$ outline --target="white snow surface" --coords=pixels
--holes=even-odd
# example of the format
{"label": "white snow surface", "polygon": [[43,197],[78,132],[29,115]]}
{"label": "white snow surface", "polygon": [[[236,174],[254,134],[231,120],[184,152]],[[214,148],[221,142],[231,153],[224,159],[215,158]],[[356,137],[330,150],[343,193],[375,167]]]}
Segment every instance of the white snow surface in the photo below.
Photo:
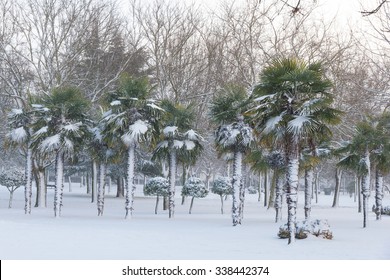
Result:
{"label": "white snow surface", "polygon": [[178,127],[176,126],[168,126],[163,129],[163,133],[165,136],[169,136],[174,135],[177,133],[178,129]]}
{"label": "white snow surface", "polygon": [[24,127],[19,127],[11,131],[8,135],[13,142],[20,143],[24,142],[28,137],[27,131],[26,131]]}
{"label": "white snow surface", "polygon": [[[370,210],[368,228],[362,228],[362,214],[357,212],[355,200],[347,195],[341,195],[339,208],[331,208],[332,196],[320,195],[318,205],[313,201],[312,219],[325,219],[329,222],[334,238],[329,240],[311,236],[303,240],[296,240],[294,244],[287,246],[287,240],[277,238],[280,225],[285,224],[287,219],[285,202],[282,211],[282,222],[274,223],[274,211],[263,206],[263,202],[257,202],[257,195],[246,194],[245,210],[243,224],[234,228],[231,224],[231,196],[224,204],[226,214],[220,215],[220,196],[211,193],[205,198],[196,200],[193,207],[192,214],[188,214],[189,198],[183,206],[180,195],[176,197],[175,217],[169,220],[167,211],[163,211],[160,203],[158,214],[154,215],[155,197],[145,197],[141,186],[137,186],[133,217],[125,220],[124,198],[116,198],[114,188],[106,195],[104,216],[98,217],[95,203],[91,203],[85,187],[81,188],[75,183],[72,193],[65,188],[61,218],[54,218],[53,209],[54,189],[48,189],[48,208],[33,208],[31,215],[24,215],[24,202],[23,187],[15,191],[13,209],[8,209],[8,192],[5,187],[0,186],[0,259],[5,260],[35,259],[44,260],[69,260],[78,259],[101,260],[170,260],[174,259],[191,260],[195,259],[234,260],[254,260],[258,259],[277,260],[305,259],[314,260],[365,260],[390,259],[390,216],[384,215],[380,221],[375,221],[375,214]],[[304,220],[303,193],[299,193],[298,220]],[[390,195],[386,192],[383,205],[390,205]],[[371,206],[374,199],[373,193],[369,201]],[[180,186],[176,193],[180,194]]]}

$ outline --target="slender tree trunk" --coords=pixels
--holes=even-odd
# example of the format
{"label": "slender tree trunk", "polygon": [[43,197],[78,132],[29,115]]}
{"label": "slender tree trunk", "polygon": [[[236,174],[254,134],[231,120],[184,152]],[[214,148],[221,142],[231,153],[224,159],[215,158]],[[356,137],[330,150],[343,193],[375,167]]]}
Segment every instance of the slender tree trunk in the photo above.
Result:
{"label": "slender tree trunk", "polygon": [[10,194],[8,208],[11,209],[12,207],[13,198],[14,192],[16,189],[10,188],[8,188]]}
{"label": "slender tree trunk", "polygon": [[169,218],[173,218],[174,216],[175,200],[174,202],[175,196],[175,187],[177,162],[176,151],[175,149],[171,147],[170,149],[169,156],[169,181],[170,185],[169,194]]}
{"label": "slender tree trunk", "polygon": [[335,174],[336,186],[335,184],[334,197],[332,207],[338,207],[339,205],[339,200],[340,190],[341,182],[342,170],[340,168],[336,168]]}
{"label": "slender tree trunk", "polygon": [[87,171],[86,178],[87,192],[87,194],[90,194],[91,192],[90,177],[89,171],[88,173]]}
{"label": "slender tree trunk", "polygon": [[115,180],[117,180],[117,192],[116,197],[123,197],[123,186],[122,179],[123,178],[119,177]]}
{"label": "slender tree trunk", "polygon": [[98,165],[96,161],[97,160],[93,160],[92,165],[92,180],[91,197],[91,203],[94,203],[96,194],[97,187],[98,181]]}
{"label": "slender tree trunk", "polygon": [[258,202],[262,201],[261,200],[262,184],[262,176],[260,171],[259,174],[259,178],[258,193]]}
{"label": "slender tree trunk", "polygon": [[193,196],[191,200],[189,211],[189,215],[190,213],[191,215],[193,206],[194,198],[196,197]]}
{"label": "slender tree trunk", "polygon": [[39,183],[39,204],[38,202],[39,207],[44,208],[48,207],[47,206],[47,187],[46,182],[45,169],[43,169],[39,168],[37,172]]}
{"label": "slender tree trunk", "polygon": [[159,200],[159,196],[156,197],[155,213],[156,215],[158,212],[158,208]]}
{"label": "slender tree trunk", "polygon": [[98,216],[103,216],[104,208],[104,204],[105,186],[106,168],[105,163],[100,163],[99,166],[99,176],[98,187],[97,200],[97,204]]}
{"label": "slender tree trunk", "polygon": [[130,212],[130,215],[134,214],[133,213],[134,199],[135,189],[134,178],[135,156],[135,145],[133,142],[128,148],[128,158],[127,175],[127,179],[125,189],[125,194],[126,200],[125,205],[126,213],[125,218],[127,218]]}
{"label": "slender tree trunk", "polygon": [[221,205],[221,212],[222,216],[224,213],[224,208],[223,210],[224,206],[223,200],[224,202],[224,200],[222,195],[220,195]]}
{"label": "slender tree trunk", "polygon": [[277,223],[279,220],[282,207],[282,197],[283,193],[282,182],[279,175],[279,171],[275,169],[275,174],[274,172],[275,180],[275,212],[276,210],[275,222]]}
{"label": "slender tree trunk", "polygon": [[[187,169],[183,163],[183,169],[182,182],[182,186],[184,186],[187,178]],[[186,196],[184,195],[182,195],[182,198],[181,205],[184,205]]]}
{"label": "slender tree trunk", "polygon": [[382,203],[383,193],[383,175],[377,168],[376,170],[376,182],[375,187],[376,185],[375,192],[375,199],[376,205],[375,210],[376,216],[376,220],[380,220],[381,218],[382,211],[383,207]]}
{"label": "slender tree trunk", "polygon": [[32,196],[32,173],[33,163],[32,150],[30,147],[30,141],[28,144],[29,146],[27,150],[26,164],[25,173],[26,178],[25,189],[25,214],[31,214]]}
{"label": "slender tree trunk", "polygon": [[265,171],[264,176],[264,207],[267,207],[268,197],[268,171],[269,170]]}
{"label": "slender tree trunk", "polygon": [[243,164],[242,173],[245,173],[241,175],[240,193],[240,198],[239,211],[241,219],[241,223],[244,217],[244,213],[245,197],[246,179],[246,164]]}
{"label": "slender tree trunk", "polygon": [[232,178],[233,194],[232,217],[233,222],[233,226],[237,226],[237,225],[241,224],[240,205],[240,192],[242,181],[242,153],[238,151],[235,151],[234,154],[233,174]]}
{"label": "slender tree trunk", "polygon": [[275,169],[273,173],[271,182],[270,193],[268,204],[268,209],[272,208],[270,207],[275,207],[275,199],[276,183],[277,177],[278,175],[276,169]]}
{"label": "slender tree trunk", "polygon": [[359,176],[358,179],[358,187],[357,185],[358,193],[357,191],[358,199],[358,213],[361,213],[362,211],[362,196],[361,191],[362,187],[361,189],[362,183],[362,176]]}
{"label": "slender tree trunk", "polygon": [[370,154],[368,150],[367,149],[364,159],[365,164],[367,169],[367,173],[363,175],[362,180],[362,185],[363,205],[363,228],[367,227],[368,208],[369,208],[368,204],[368,200],[370,192],[370,165],[371,167],[370,158]]}
{"label": "slender tree trunk", "polygon": [[318,189],[319,183],[319,172],[316,172],[315,179],[315,201],[317,205],[318,203],[318,199],[319,187]]}
{"label": "slender tree trunk", "polygon": [[55,175],[56,179],[55,189],[54,202],[54,213],[55,217],[60,217],[61,215],[62,202],[63,188],[63,165],[64,160],[63,156],[64,156],[62,151],[58,151],[56,157],[56,169],[55,167],[56,173]]}
{"label": "slender tree trunk", "polygon": [[308,220],[309,220],[310,216],[311,208],[312,192],[313,182],[313,172],[312,168],[307,168],[309,169],[305,169],[305,219]]}
{"label": "slender tree trunk", "polygon": [[68,182],[69,192],[72,192],[72,183],[71,176],[68,176]]}
{"label": "slender tree trunk", "polygon": [[298,186],[299,156],[298,147],[293,144],[295,146],[292,150],[288,155],[287,162],[287,190],[286,194],[288,210],[288,224],[289,236],[288,245],[295,241],[296,227],[296,214],[298,195]]}

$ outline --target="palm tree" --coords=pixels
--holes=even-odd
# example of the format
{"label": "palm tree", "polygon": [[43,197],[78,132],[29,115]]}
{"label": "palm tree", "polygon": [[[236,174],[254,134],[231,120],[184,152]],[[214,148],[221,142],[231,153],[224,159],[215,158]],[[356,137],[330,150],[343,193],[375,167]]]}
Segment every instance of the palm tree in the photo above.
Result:
{"label": "palm tree", "polygon": [[301,149],[304,145],[311,145],[310,140],[317,134],[323,134],[332,135],[328,125],[335,124],[339,121],[339,111],[331,108],[333,97],[330,92],[331,82],[325,76],[320,63],[309,64],[294,58],[283,58],[275,60],[263,70],[260,76],[260,84],[255,87],[252,94],[253,108],[248,112],[251,116],[256,129],[261,137],[271,137],[275,146],[283,150],[286,156],[287,174],[287,194],[288,214],[289,244],[295,240],[295,231],[298,185],[298,174]]}
{"label": "palm tree", "polygon": [[244,89],[236,86],[231,86],[223,88],[214,99],[211,105],[211,117],[218,126],[215,133],[215,141],[220,153],[233,153],[233,174],[232,179],[233,195],[232,216],[233,226],[236,226],[242,223],[244,196],[244,188],[242,178],[242,166],[243,156],[249,151],[254,139],[253,136],[252,129],[244,120],[245,104],[246,106],[247,95]]}
{"label": "palm tree", "polygon": [[135,172],[135,152],[140,143],[144,142],[151,141],[158,128],[157,124],[163,109],[157,106],[155,100],[149,98],[151,91],[147,78],[133,78],[125,75],[121,77],[119,88],[107,97],[110,109],[103,117],[102,121],[104,128],[103,133],[105,141],[112,147],[119,142],[123,143],[127,152],[127,176],[125,188],[125,196],[126,200],[125,205],[125,218],[132,214],[134,209],[134,202],[135,186],[134,182]]}
{"label": "palm tree", "polygon": [[32,130],[31,126],[33,114],[33,110],[24,109],[12,109],[8,116],[8,123],[10,127],[10,131],[7,135],[7,144],[11,146],[18,146],[26,150],[25,177],[26,180],[24,184],[25,186],[25,214],[31,214],[32,194],[32,184],[33,152],[31,146],[31,140]]}
{"label": "palm tree", "polygon": [[388,122],[389,124],[390,114],[384,114],[378,117],[368,117],[364,120],[356,125],[355,134],[349,143],[339,150],[341,152],[346,152],[347,156],[342,159],[339,164],[342,166],[353,167],[359,171],[362,177],[361,184],[361,190],[363,197],[363,227],[367,227],[368,205],[368,200],[370,193],[371,166],[374,165],[376,168],[376,202],[375,211],[377,215],[377,219],[380,219],[379,210],[380,212],[382,207],[383,185],[383,174],[388,172],[388,166],[390,159],[390,132]]}
{"label": "palm tree", "polygon": [[77,88],[69,87],[61,87],[53,90],[52,93],[44,97],[40,101],[46,114],[37,120],[35,124],[36,131],[33,135],[32,146],[44,154],[55,155],[55,159],[56,181],[55,186],[54,209],[55,218],[61,215],[63,191],[63,184],[64,164],[65,160],[72,160],[82,145],[86,136],[88,135],[87,122],[87,118],[86,114],[89,106],[89,102]]}
{"label": "palm tree", "polygon": [[185,106],[180,104],[176,104],[168,100],[162,100],[161,105],[165,112],[160,124],[162,131],[161,137],[154,152],[153,159],[168,160],[169,170],[169,182],[170,186],[169,191],[169,219],[174,217],[175,200],[175,187],[178,158],[188,158],[187,162],[194,162],[201,152],[202,148],[201,142],[203,141],[203,137],[191,128],[195,117],[192,104]]}

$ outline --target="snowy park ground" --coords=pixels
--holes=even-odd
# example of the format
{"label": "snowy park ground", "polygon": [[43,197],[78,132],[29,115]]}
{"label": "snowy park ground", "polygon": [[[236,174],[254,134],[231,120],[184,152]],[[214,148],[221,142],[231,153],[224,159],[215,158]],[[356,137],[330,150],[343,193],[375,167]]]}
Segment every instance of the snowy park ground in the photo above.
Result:
{"label": "snowy park ground", "polygon": [[[0,260],[156,260],[192,260],[196,259],[225,260],[367,260],[390,260],[390,216],[383,216],[382,221],[376,221],[374,214],[370,210],[368,228],[362,228],[362,214],[357,212],[357,204],[347,195],[341,195],[339,208],[331,208],[332,196],[320,195],[318,205],[313,202],[312,219],[327,219],[333,232],[334,240],[326,240],[312,236],[304,240],[297,240],[293,245],[287,245],[287,240],[278,239],[277,234],[280,225],[286,222],[286,206],[283,210],[283,222],[276,224],[274,220],[274,210],[265,208],[257,199],[257,195],[246,195],[244,222],[241,226],[232,227],[230,214],[231,200],[225,201],[225,215],[220,214],[220,197],[210,194],[207,198],[195,200],[192,215],[188,214],[190,199],[182,206],[177,192],[175,219],[168,219],[168,213],[160,209],[158,215],[154,214],[155,197],[143,197],[140,187],[135,202],[135,210],[132,218],[125,220],[124,198],[114,198],[114,191],[106,196],[104,216],[98,217],[95,203],[90,203],[90,197],[85,193],[85,189],[74,186],[72,192],[65,190],[62,217],[55,219],[53,212],[53,189],[48,189],[48,208],[33,208],[31,215],[24,215],[23,188],[16,190],[12,209],[8,209],[8,192],[5,187],[0,187]],[[298,219],[303,221],[303,194],[299,202]],[[390,205],[390,198],[388,194],[384,197],[384,206]],[[372,206],[374,199],[372,193],[370,200]]]}

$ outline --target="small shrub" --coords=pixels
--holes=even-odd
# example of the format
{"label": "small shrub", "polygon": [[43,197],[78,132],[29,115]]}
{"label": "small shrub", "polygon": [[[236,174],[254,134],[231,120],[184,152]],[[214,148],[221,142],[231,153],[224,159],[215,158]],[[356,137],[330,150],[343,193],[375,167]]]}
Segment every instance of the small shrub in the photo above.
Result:
{"label": "small shrub", "polygon": [[[317,237],[321,237],[325,239],[332,239],[333,235],[330,229],[330,227],[327,220],[317,220],[319,219],[308,222],[309,221],[297,222],[296,225],[296,234],[295,238],[298,239],[303,239],[307,238],[309,234],[313,235]],[[287,224],[285,224],[279,227],[278,237],[284,239],[289,237],[289,233]]]}

